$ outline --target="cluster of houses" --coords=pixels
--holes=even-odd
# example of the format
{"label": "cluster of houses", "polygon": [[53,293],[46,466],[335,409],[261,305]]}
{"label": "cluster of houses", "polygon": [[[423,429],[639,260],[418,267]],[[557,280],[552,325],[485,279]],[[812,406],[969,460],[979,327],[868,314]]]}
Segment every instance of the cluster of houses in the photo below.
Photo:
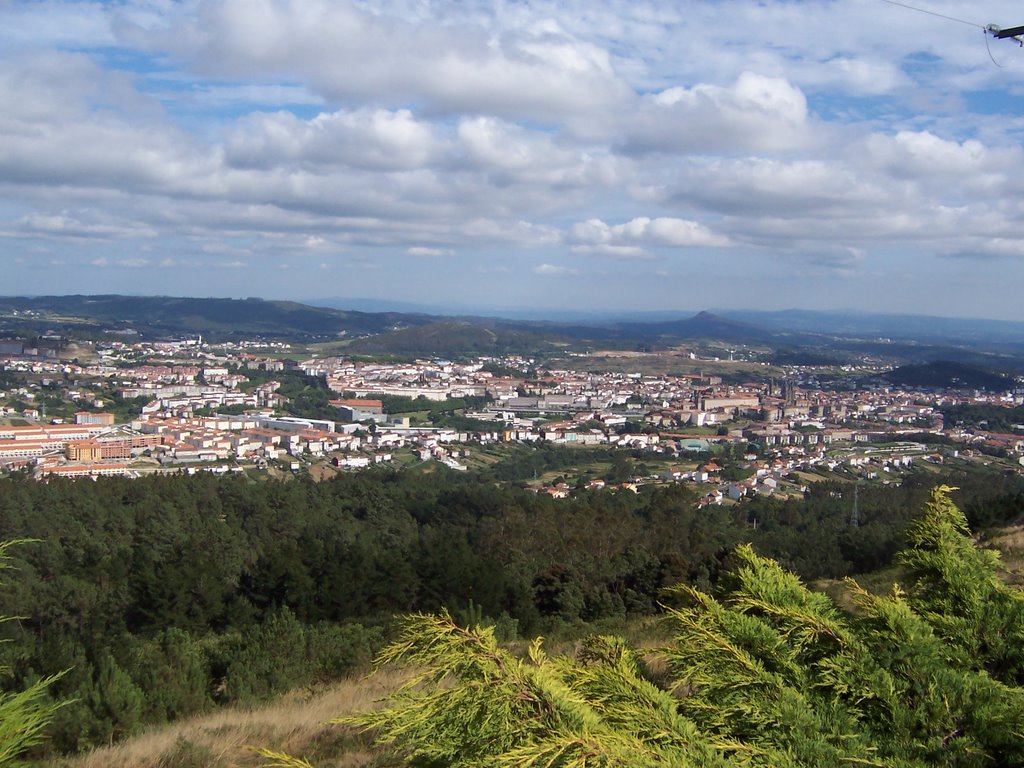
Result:
{"label": "cluster of houses", "polygon": [[843,466],[853,471],[856,476],[869,480],[878,480],[880,472],[894,474],[900,470],[910,468],[916,456],[924,453],[919,446],[909,450],[905,446],[894,450],[876,452],[869,454],[852,452],[841,458],[828,456],[823,450],[807,452],[797,449],[763,460],[754,455],[745,456],[745,466],[750,472],[748,477],[738,480],[726,481],[717,476],[722,468],[712,462],[687,473],[673,472],[669,478],[675,481],[688,480],[705,484],[706,491],[697,502],[699,506],[720,505],[727,499],[739,501],[747,497],[772,495],[784,488],[792,492],[805,493],[808,485],[796,473],[812,471],[817,468],[833,471]]}
{"label": "cluster of houses", "polygon": [[[395,450],[408,447],[418,456],[464,470],[464,443],[545,442],[566,445],[605,445],[682,457],[724,445],[754,444],[768,460],[744,480],[724,484],[708,466],[660,480],[706,483],[710,488],[702,503],[713,504],[754,494],[771,494],[793,469],[837,464],[831,446],[887,443],[922,432],[946,436],[968,448],[1000,448],[1015,456],[1024,455],[1024,436],[945,427],[939,407],[950,402],[1020,404],[1020,394],[904,391],[888,388],[836,392],[798,384],[792,379],[726,384],[717,376],[695,374],[682,376],[581,372],[567,369],[537,368],[534,359],[484,358],[468,363],[426,360],[403,364],[367,363],[332,356],[299,362],[278,355],[258,355],[244,347],[212,354],[200,342],[114,343],[101,350],[96,361],[87,365],[15,354],[0,357],[3,369],[37,374],[31,381],[6,393],[30,404],[46,384],[60,381],[64,396],[103,408],[98,382],[124,399],[144,398],[146,403],[130,424],[114,424],[111,415],[83,410],[72,424],[47,424],[41,408],[4,411],[39,423],[0,430],[0,467],[34,466],[48,474],[127,473],[130,460],[145,455],[166,468],[243,460],[261,467],[274,460],[330,460],[338,467],[356,469],[391,460]],[[250,388],[244,371],[293,369],[323,377],[338,397],[330,401],[338,420],[288,417],[288,401],[274,380]],[[474,416],[478,429],[460,430],[414,425],[387,415],[381,395],[399,395],[436,401],[472,396],[487,401]],[[887,464],[864,469],[878,473],[900,465],[904,458],[892,457]]]}

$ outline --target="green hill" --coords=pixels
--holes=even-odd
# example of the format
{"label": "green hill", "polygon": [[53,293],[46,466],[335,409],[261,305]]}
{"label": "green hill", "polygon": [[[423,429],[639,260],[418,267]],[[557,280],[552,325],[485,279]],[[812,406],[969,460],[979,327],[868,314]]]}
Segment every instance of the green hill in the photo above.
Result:
{"label": "green hill", "polygon": [[895,385],[915,387],[955,388],[1003,391],[1013,385],[1013,378],[1004,373],[964,363],[943,360],[916,365],[907,365],[894,369],[885,375],[886,380]]}
{"label": "green hill", "polygon": [[[21,314],[22,321],[57,329],[68,328],[79,332],[81,325],[92,326],[99,330],[132,328],[144,336],[199,334],[236,337],[259,336],[286,338],[320,339],[381,333],[417,322],[427,322],[428,318],[397,313],[365,313],[315,307],[294,302],[258,299],[151,297],[112,295],[90,296],[57,296],[0,298],[0,312]],[[35,313],[26,319],[25,312]]]}
{"label": "green hill", "polygon": [[[538,333],[520,330],[487,327],[467,322],[455,321],[442,321],[397,330],[355,340],[348,348],[352,353],[373,354],[394,354],[451,357],[462,355],[496,355],[526,353],[552,348],[557,338]],[[560,342],[566,346],[572,342]]]}

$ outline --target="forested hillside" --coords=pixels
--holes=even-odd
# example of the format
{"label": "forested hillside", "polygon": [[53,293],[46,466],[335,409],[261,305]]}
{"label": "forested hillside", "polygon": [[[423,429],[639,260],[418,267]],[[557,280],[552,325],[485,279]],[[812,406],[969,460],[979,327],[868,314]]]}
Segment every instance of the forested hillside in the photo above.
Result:
{"label": "forested hillside", "polygon": [[[495,621],[501,634],[582,633],[584,623],[655,613],[664,587],[685,582],[709,590],[732,565],[735,546],[746,541],[808,578],[839,576],[888,564],[935,481],[930,475],[896,488],[864,488],[860,495],[861,526],[849,526],[849,485],[821,482],[801,501],[758,500],[738,507],[697,510],[692,492],[681,486],[651,486],[640,492],[597,492],[559,501],[498,482],[559,465],[560,451],[535,451],[478,474],[446,472],[367,472],[318,484],[306,479],[256,482],[242,477],[171,476],[39,484],[19,475],[0,479],[0,539],[34,538],[11,551],[14,566],[0,595],[0,614],[28,617],[1,626],[11,642],[0,646],[0,661],[15,670],[10,689],[22,689],[42,675],[71,670],[50,689],[54,698],[75,700],[58,711],[47,738],[50,750],[75,751],[131,734],[147,722],[162,722],[225,703],[257,701],[292,687],[336,678],[366,663],[389,635],[395,615],[449,609],[458,618]],[[994,474],[960,478],[961,498],[977,522],[990,522],[1020,513],[1021,479]]]}
{"label": "forested hillside", "polygon": [[169,334],[206,334],[226,338],[249,337],[257,335],[295,339],[334,338],[339,334],[361,335],[390,331],[397,325],[412,325],[426,321],[415,314],[352,312],[311,306],[295,302],[258,299],[198,298],[158,296],[96,295],[92,296],[0,297],[0,312],[23,314],[5,317],[4,324],[22,332],[27,328],[62,330],[80,337],[91,329],[99,333],[102,329],[131,327],[144,336],[161,336]]}

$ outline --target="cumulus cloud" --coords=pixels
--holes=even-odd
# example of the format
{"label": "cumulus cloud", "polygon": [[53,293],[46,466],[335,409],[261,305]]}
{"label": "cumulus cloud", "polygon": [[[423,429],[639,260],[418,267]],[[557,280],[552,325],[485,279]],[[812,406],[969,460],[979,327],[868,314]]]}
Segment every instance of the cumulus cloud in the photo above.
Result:
{"label": "cumulus cloud", "polygon": [[813,74],[807,73],[804,79],[821,86],[841,86],[843,90],[857,94],[876,96],[885,94],[911,86],[912,80],[901,71],[896,63],[879,59],[874,53],[855,57],[840,55],[826,62],[819,75],[820,79],[815,83]]}
{"label": "cumulus cloud", "polygon": [[549,225],[543,225],[521,220],[512,222],[494,219],[478,218],[457,225],[453,231],[471,241],[480,241],[531,248],[555,245],[561,241],[561,235],[557,229]]}
{"label": "cumulus cloud", "polygon": [[416,246],[407,249],[407,254],[411,256],[418,257],[434,258],[453,255],[453,251],[449,249],[444,249],[432,247]]}
{"label": "cumulus cloud", "polygon": [[610,243],[600,243],[592,245],[574,245],[571,249],[574,253],[589,254],[594,254],[619,259],[644,259],[651,258],[651,254],[643,248],[638,246],[622,245]]}
{"label": "cumulus cloud", "polygon": [[228,165],[244,168],[271,168],[284,164],[295,164],[320,171],[339,166],[378,170],[412,169],[428,165],[444,148],[431,123],[416,119],[408,109],[392,110],[377,109],[323,113],[310,120],[302,120],[289,112],[259,113],[245,118],[224,147]]}
{"label": "cumulus cloud", "polygon": [[850,275],[863,266],[868,258],[865,251],[859,248],[834,245],[820,245],[806,252],[797,254],[801,260],[813,266],[846,275]]}
{"label": "cumulus cloud", "polygon": [[789,151],[816,143],[809,121],[807,100],[802,91],[784,78],[744,71],[729,87],[701,83],[690,88],[677,86],[643,97],[636,110],[625,117],[617,128],[623,135],[619,141],[627,152],[680,152],[685,151],[766,152]]}
{"label": "cumulus cloud", "polygon": [[667,217],[654,218],[638,217],[622,224],[610,225],[599,219],[592,219],[572,225],[570,236],[575,243],[572,250],[582,253],[593,253],[622,258],[633,258],[648,255],[644,247],[723,247],[731,244],[728,238],[717,234],[705,226],[693,221]]}
{"label": "cumulus cloud", "polygon": [[26,216],[14,224],[13,229],[5,233],[9,236],[37,237],[41,236],[62,239],[95,239],[152,238],[157,236],[157,231],[148,227],[136,227],[98,222],[86,222],[62,212],[58,214],[50,214],[34,213]]}
{"label": "cumulus cloud", "polygon": [[1024,241],[997,237],[990,238],[978,237],[975,242],[967,244],[945,254],[949,257],[961,259],[995,259],[1018,258],[1024,257]]}
{"label": "cumulus cloud", "polygon": [[572,268],[545,263],[535,266],[531,270],[534,274],[547,276],[568,275],[577,275],[579,270]]}
{"label": "cumulus cloud", "polygon": [[258,105],[291,106],[307,105],[322,106],[324,102],[323,98],[313,93],[306,87],[300,86],[253,84],[226,85],[205,85],[194,88],[187,94],[187,98],[211,105]]}
{"label": "cumulus cloud", "polygon": [[112,28],[111,18],[100,3],[50,2],[20,4],[6,3],[0,10],[0,39],[6,47],[72,46],[80,44],[85,41],[95,46],[116,44],[116,36]]}
{"label": "cumulus cloud", "polygon": [[261,4],[245,0],[201,2],[197,13],[177,22],[161,36],[140,28],[124,32],[140,44],[167,47],[212,75],[233,77],[290,75],[308,79],[325,97],[340,102],[355,98],[376,102],[383,93],[396,102],[420,101],[450,112],[482,112],[549,119],[554,114],[599,108],[628,96],[630,90],[615,76],[607,51],[587,41],[574,38],[554,25],[526,30],[493,30],[468,22],[443,23],[429,18],[413,23],[384,5],[372,13],[351,2],[296,0]]}
{"label": "cumulus cloud", "polygon": [[[983,188],[1004,185],[1024,159],[1024,153],[1019,146],[990,148],[977,139],[953,140],[940,137],[929,131],[900,130],[893,135],[873,134],[864,140],[864,158],[877,169],[897,179],[930,183],[954,183],[983,192]],[[943,191],[948,194],[955,190],[947,188]]]}
{"label": "cumulus cloud", "polygon": [[623,163],[606,150],[560,143],[549,133],[528,130],[520,126],[493,117],[476,116],[460,121],[457,133],[459,144],[472,163],[502,183],[521,182],[534,183],[564,188],[574,188],[586,185],[604,186],[617,182]]}
{"label": "cumulus cloud", "polygon": [[875,187],[872,181],[840,163],[814,159],[789,160],[769,158],[722,158],[702,159],[685,163],[685,172],[680,174],[677,181],[663,190],[671,198],[723,213],[752,215],[765,214],[802,217],[811,212],[824,213],[858,201],[885,199],[886,190]]}

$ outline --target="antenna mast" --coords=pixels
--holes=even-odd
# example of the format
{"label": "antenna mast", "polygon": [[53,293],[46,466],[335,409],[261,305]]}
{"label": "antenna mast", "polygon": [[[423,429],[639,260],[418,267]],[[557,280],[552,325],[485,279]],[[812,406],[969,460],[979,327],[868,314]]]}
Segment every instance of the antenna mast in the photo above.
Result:
{"label": "antenna mast", "polygon": [[896,0],[882,0],[882,2],[892,5],[899,6],[914,11],[971,26],[980,27],[985,34],[990,34],[996,39],[1013,39],[1022,47],[1024,47],[1024,26],[1017,26],[1004,29],[995,23],[984,25],[976,24],[970,21],[950,16]]}
{"label": "antenna mast", "polygon": [[997,24],[989,24],[984,28],[988,33],[992,34],[995,39],[1004,39],[1008,38],[1016,40],[1020,46],[1024,47],[1024,38],[1021,37],[1024,35],[1024,26],[1019,26],[1005,29],[1001,29]]}
{"label": "antenna mast", "polygon": [[850,521],[850,525],[855,528],[859,528],[860,521],[858,501],[859,489],[859,481],[856,481],[854,488],[854,493],[853,504]]}

